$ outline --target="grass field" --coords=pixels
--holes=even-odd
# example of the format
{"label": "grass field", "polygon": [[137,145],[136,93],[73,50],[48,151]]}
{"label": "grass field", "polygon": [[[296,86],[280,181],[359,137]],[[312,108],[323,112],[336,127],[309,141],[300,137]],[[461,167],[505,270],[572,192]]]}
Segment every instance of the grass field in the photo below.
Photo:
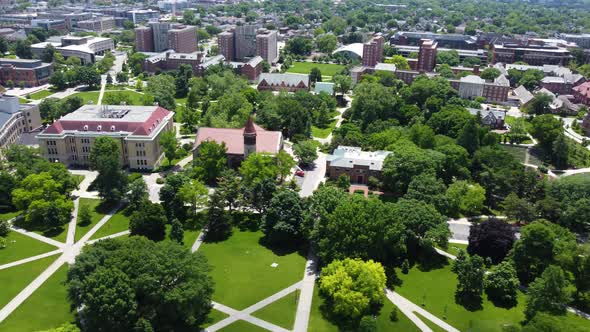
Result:
{"label": "grass field", "polygon": [[100,228],[94,233],[91,239],[98,239],[103,237],[121,232],[129,229],[129,217],[125,215],[125,210],[123,209],[118,211]]}
{"label": "grass field", "polygon": [[77,96],[82,98],[84,104],[88,104],[89,101],[92,101],[93,104],[97,104],[99,95],[99,91],[87,91],[83,92],[79,92],[72,95],[67,98],[71,98]]}
{"label": "grass field", "polygon": [[416,312],[413,313],[423,322],[434,332],[444,332],[446,331],[423,316]]}
{"label": "grass field", "polygon": [[103,98],[104,101],[108,96],[114,96],[121,95],[128,96],[129,102],[130,100],[130,105],[143,105],[143,94],[141,94],[137,92],[128,90],[123,90],[125,91],[105,91]]}
{"label": "grass field", "polygon": [[292,73],[296,73],[309,74],[313,68],[318,68],[323,76],[333,76],[341,72],[345,67],[344,65],[332,64],[328,64],[308,62],[294,62],[292,66],[286,72]]}
{"label": "grass field", "polygon": [[55,273],[8,317],[0,325],[0,332],[32,332],[54,328],[66,322],[74,322],[74,315],[69,309],[69,304],[66,297],[67,291],[65,283],[68,268],[67,264],[58,269]]}
{"label": "grass field", "polygon": [[314,126],[312,126],[312,136],[314,137],[323,138],[327,138],[333,131],[337,123],[337,121],[335,118],[330,124],[327,128],[321,128]]}
{"label": "grass field", "polygon": [[261,309],[253,313],[252,316],[259,318],[289,330],[292,329],[295,322],[295,318],[297,307],[300,291],[297,290]]}
{"label": "grass field", "polygon": [[21,211],[12,211],[8,212],[0,213],[0,220],[9,220],[21,214],[23,212]]}
{"label": "grass field", "polygon": [[[418,332],[420,331],[417,326],[412,323],[408,317],[398,310],[398,321],[392,322],[389,317],[391,312],[395,307],[389,300],[385,298],[384,303],[377,317],[377,331],[383,331]],[[333,322],[327,319],[323,313],[323,309],[324,299],[319,295],[318,284],[315,285],[309,321],[309,331],[320,332],[336,332],[343,331]]]}
{"label": "grass field", "polygon": [[6,238],[6,248],[0,250],[0,265],[16,261],[58,249],[58,248],[44,242],[39,241],[25,235],[23,235],[15,231],[10,231]]}
{"label": "grass field", "polygon": [[450,243],[449,242],[448,247],[445,251],[453,255],[457,256],[459,252],[461,249],[465,251],[466,253],[467,249],[467,246],[469,245],[464,244]]}
{"label": "grass field", "polygon": [[468,330],[485,332],[489,331],[501,332],[503,325],[519,325],[524,319],[525,296],[519,292],[517,306],[510,309],[496,307],[484,297],[481,310],[470,311],[455,302],[455,293],[457,282],[456,275],[451,272],[451,265],[447,264],[442,267],[425,272],[420,270],[416,265],[406,274],[398,273],[399,278],[404,282],[394,290],[416,304],[423,305],[424,309],[442,319],[446,314],[448,323],[454,327],[462,331]]}
{"label": "grass field", "polygon": [[54,94],[55,92],[47,90],[42,90],[31,94],[30,95],[31,99],[37,100],[45,98],[50,96]]}
{"label": "grass field", "polygon": [[[79,206],[78,211],[78,222],[76,226],[75,241],[77,241],[80,239],[89,231],[114,207],[101,204],[101,200],[97,199],[84,198],[80,198]],[[91,223],[87,225],[80,225],[80,212],[83,205],[87,205],[90,209],[91,213]]]}
{"label": "grass field", "polygon": [[515,146],[505,145],[500,145],[502,149],[511,154],[518,162],[523,163],[524,163],[526,155],[527,148]]}
{"label": "grass field", "polygon": [[228,315],[222,312],[215,309],[212,309],[208,317],[207,323],[202,326],[203,327],[208,327],[228,317]]}
{"label": "grass field", "polygon": [[267,330],[250,323],[242,320],[239,320],[235,322],[220,330],[218,331],[225,332],[263,332],[267,331]]}
{"label": "grass field", "polygon": [[19,98],[19,103],[22,104],[26,104],[30,102],[29,100],[25,98],[19,97],[18,100]]}
{"label": "grass field", "polygon": [[[259,243],[263,233],[256,231],[244,231],[234,228],[233,235],[227,240],[220,242],[203,244],[199,251],[207,257],[212,268],[211,275],[216,284],[213,299],[218,302],[238,310],[243,309],[289,286],[302,279],[305,265],[305,258],[296,252],[284,253],[276,253]],[[277,267],[270,267],[274,263],[278,263]]]}
{"label": "grass field", "polygon": [[27,263],[2,270],[0,270],[0,285],[2,285],[2,291],[0,291],[0,308],[4,307],[12,299],[25,287],[32,281],[56,259],[56,256],[53,256]]}

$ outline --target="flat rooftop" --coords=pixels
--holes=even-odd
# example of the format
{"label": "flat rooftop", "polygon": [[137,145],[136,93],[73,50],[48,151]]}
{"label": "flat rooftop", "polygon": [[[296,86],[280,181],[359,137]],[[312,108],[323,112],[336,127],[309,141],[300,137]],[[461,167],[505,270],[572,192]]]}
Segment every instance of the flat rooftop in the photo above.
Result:
{"label": "flat rooftop", "polygon": [[[117,105],[85,105],[77,110],[62,117],[60,120],[71,121],[96,121],[105,120],[119,122],[143,122],[147,121],[154,111],[158,110],[158,106],[139,106]],[[116,117],[118,113],[122,117]]]}

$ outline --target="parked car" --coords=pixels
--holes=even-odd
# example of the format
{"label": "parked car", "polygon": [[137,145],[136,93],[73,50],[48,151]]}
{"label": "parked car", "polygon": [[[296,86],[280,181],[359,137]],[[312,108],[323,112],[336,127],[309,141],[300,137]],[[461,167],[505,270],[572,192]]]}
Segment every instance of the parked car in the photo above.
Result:
{"label": "parked car", "polygon": [[303,177],[305,176],[305,172],[301,170],[296,170],[295,173],[296,176]]}

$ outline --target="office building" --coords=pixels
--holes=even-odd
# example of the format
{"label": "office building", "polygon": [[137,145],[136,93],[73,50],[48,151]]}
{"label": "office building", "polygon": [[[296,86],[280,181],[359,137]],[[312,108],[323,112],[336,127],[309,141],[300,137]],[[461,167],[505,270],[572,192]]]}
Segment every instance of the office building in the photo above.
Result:
{"label": "office building", "polygon": [[154,10],[149,9],[147,10],[132,10],[127,12],[126,14],[128,19],[132,21],[134,24],[138,24],[147,22],[151,20],[157,20],[160,16],[159,12]]}
{"label": "office building", "polygon": [[53,67],[51,63],[43,63],[41,60],[17,59],[0,58],[0,84],[6,86],[9,81],[15,86],[19,86],[32,87],[47,84],[53,72]]}
{"label": "office building", "polygon": [[443,48],[458,49],[474,50],[478,48],[478,41],[476,37],[472,36],[457,34],[440,34],[428,32],[417,32],[399,31],[394,34],[390,41],[392,45],[419,46],[422,39],[430,39],[437,43],[439,47]]}
{"label": "office building", "polygon": [[186,0],[165,0],[161,1],[158,1],[157,3],[159,10],[165,12],[169,12],[181,16],[183,11],[188,8],[190,7],[190,3]]}
{"label": "office building", "polygon": [[9,96],[0,94],[0,150],[14,143],[18,143],[23,133],[29,133],[37,129],[41,126],[41,120],[38,107],[39,106],[30,104],[20,105],[18,97]]}
{"label": "office building", "polygon": [[264,29],[260,29],[256,36],[256,55],[260,56],[264,60],[271,64],[276,63],[278,59],[277,38],[277,31],[275,31]]}
{"label": "office building", "polygon": [[66,28],[70,31],[74,28],[78,27],[78,22],[83,21],[91,20],[94,16],[90,13],[86,13],[82,12],[83,13],[68,13],[63,15],[64,20],[66,25]]}
{"label": "office building", "polygon": [[56,121],[37,136],[41,153],[46,158],[51,161],[60,162],[68,166],[89,166],[89,157],[95,140],[99,137],[110,137],[116,140],[119,146],[121,164],[132,169],[145,170],[150,170],[159,166],[164,158],[164,153],[159,141],[161,134],[173,130],[173,117],[174,113],[158,106],[129,106],[85,105],[77,110],[62,117]]}
{"label": "office building", "polygon": [[566,66],[573,57],[568,49],[562,47],[552,46],[548,46],[528,45],[526,46],[514,44],[497,44],[493,46],[492,59],[492,63],[502,62],[510,64],[516,62],[524,62],[530,65],[541,65],[548,64]]}
{"label": "office building", "polygon": [[560,37],[569,42],[575,43],[578,46],[585,49],[590,49],[590,34],[560,34]]}
{"label": "office building", "polygon": [[68,36],[49,38],[48,41],[31,45],[31,49],[34,56],[40,58],[48,45],[51,45],[66,58],[73,56],[80,58],[82,64],[94,63],[96,59],[96,55],[104,55],[106,51],[111,51],[115,49],[114,41],[110,38],[89,36],[85,37],[80,37],[68,35]]}
{"label": "office building", "polygon": [[96,18],[77,22],[77,27],[86,30],[96,32],[103,32],[113,30],[116,26],[114,17],[98,17]]}
{"label": "office building", "polygon": [[34,28],[39,28],[48,31],[53,30],[61,32],[66,32],[67,30],[65,20],[59,19],[35,19],[31,20],[31,27]]}
{"label": "office building", "polygon": [[419,48],[418,58],[415,71],[416,70],[420,72],[432,72],[436,65],[437,46],[438,46],[437,42],[433,40],[429,39],[425,39],[421,41]]}

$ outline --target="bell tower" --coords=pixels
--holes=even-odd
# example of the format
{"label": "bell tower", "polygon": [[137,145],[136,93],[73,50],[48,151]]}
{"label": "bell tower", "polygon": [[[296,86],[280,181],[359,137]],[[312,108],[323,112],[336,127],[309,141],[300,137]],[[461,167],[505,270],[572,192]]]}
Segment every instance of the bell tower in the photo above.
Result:
{"label": "bell tower", "polygon": [[244,160],[251,154],[256,152],[256,135],[257,137],[256,129],[253,122],[251,117],[249,117],[246,123],[243,134],[244,140]]}

